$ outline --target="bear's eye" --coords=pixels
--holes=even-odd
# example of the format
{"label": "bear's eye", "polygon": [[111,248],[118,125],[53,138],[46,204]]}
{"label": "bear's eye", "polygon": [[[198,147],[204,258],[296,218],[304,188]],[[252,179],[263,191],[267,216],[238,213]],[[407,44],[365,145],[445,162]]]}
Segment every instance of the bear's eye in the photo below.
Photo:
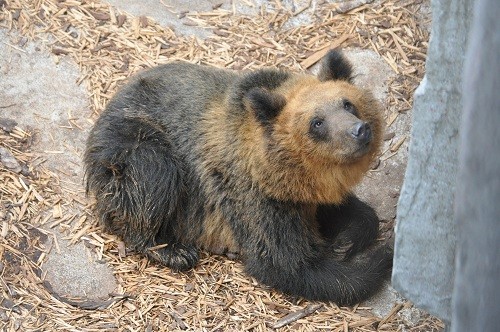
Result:
{"label": "bear's eye", "polygon": [[318,117],[313,117],[315,118],[311,119],[311,123],[309,129],[309,135],[310,135],[312,139],[319,141],[324,141],[328,139],[328,127],[325,122],[325,119]]}
{"label": "bear's eye", "polygon": [[350,113],[355,115],[356,114],[356,110],[353,104],[349,101],[344,99],[343,102],[343,106],[346,111]]}
{"label": "bear's eye", "polygon": [[309,131],[309,134],[314,140],[321,141],[327,140],[328,136],[328,127],[325,123],[325,119],[320,117],[316,117],[312,119],[311,119]]}
{"label": "bear's eye", "polygon": [[323,124],[323,120],[319,119],[316,119],[312,121],[312,125],[314,128],[318,128],[322,126]]}

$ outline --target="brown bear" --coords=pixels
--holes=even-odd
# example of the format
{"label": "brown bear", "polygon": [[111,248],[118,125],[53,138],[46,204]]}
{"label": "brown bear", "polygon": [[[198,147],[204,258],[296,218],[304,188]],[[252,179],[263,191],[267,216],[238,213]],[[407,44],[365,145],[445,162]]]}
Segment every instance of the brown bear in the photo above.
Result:
{"label": "brown bear", "polygon": [[243,73],[184,63],[170,63],[140,73],[118,92],[98,119],[89,136],[84,157],[87,191],[96,197],[96,211],[106,230],[121,237],[128,246],[175,270],[185,270],[196,266],[200,249],[218,253],[238,254],[244,263],[246,272],[261,282],[285,293],[314,300],[333,301],[341,305],[352,305],[368,297],[376,291],[392,267],[392,252],[386,247],[368,251],[378,234],[378,219],[373,209],[352,195],[353,186],[359,182],[379,149],[382,132],[381,109],[371,93],[353,85],[351,65],[339,51],[332,50],[323,58],[318,77],[275,69],[265,69]]}

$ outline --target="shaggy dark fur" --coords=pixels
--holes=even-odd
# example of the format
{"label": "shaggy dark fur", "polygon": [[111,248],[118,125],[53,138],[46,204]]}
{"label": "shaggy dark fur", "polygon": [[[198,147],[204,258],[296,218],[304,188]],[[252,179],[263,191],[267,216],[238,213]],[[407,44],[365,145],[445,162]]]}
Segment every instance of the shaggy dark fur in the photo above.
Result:
{"label": "shaggy dark fur", "polygon": [[[381,135],[379,108],[368,93],[350,85],[350,65],[339,52],[333,51],[325,58],[319,81],[309,76],[274,70],[264,70],[245,74],[182,63],[167,64],[139,74],[113,98],[90,133],[84,158],[88,193],[96,196],[96,211],[107,231],[121,236],[128,246],[175,270],[185,270],[197,265],[199,248],[219,253],[238,252],[247,272],[261,282],[286,293],[316,300],[333,301],[341,305],[351,305],[367,298],[377,290],[391,269],[392,256],[387,248],[366,251],[378,235],[378,219],[373,210],[350,193],[352,183],[358,182],[376,152]],[[326,93],[332,86],[321,82],[341,80],[331,97],[309,103],[302,91],[317,83],[319,92]],[[318,127],[330,121],[325,138],[314,153],[301,142],[314,146],[318,144],[310,134],[309,126]],[[352,126],[361,124],[373,128],[373,142],[361,141],[349,133]],[[349,96],[359,115],[344,111],[344,94]],[[329,157],[338,158],[328,147],[330,139],[332,148],[343,149],[341,161],[325,162]],[[313,107],[299,116],[294,105]],[[301,165],[304,152],[312,160],[308,167]],[[340,136],[347,146],[337,147]],[[156,251],[149,248],[167,244]],[[353,150],[352,159],[346,152]],[[323,114],[320,122],[316,113]],[[326,108],[332,111],[323,115]]]}

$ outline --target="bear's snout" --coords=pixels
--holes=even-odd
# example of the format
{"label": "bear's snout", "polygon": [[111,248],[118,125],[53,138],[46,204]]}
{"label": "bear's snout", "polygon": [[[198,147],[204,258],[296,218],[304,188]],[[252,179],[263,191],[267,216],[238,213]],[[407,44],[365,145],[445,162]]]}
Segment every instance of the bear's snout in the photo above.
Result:
{"label": "bear's snout", "polygon": [[366,144],[370,142],[372,138],[372,132],[371,128],[369,124],[365,122],[357,122],[350,130],[350,132],[351,136],[358,140],[359,144],[363,144],[362,145]]}

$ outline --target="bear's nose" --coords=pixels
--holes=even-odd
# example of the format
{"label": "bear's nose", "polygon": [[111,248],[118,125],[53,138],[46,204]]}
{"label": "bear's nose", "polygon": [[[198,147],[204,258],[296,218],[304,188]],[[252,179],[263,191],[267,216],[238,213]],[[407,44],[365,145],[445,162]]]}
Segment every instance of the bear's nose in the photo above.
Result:
{"label": "bear's nose", "polygon": [[364,144],[368,143],[371,139],[372,133],[371,128],[369,124],[365,122],[357,122],[351,129],[350,131],[351,135],[361,143]]}

